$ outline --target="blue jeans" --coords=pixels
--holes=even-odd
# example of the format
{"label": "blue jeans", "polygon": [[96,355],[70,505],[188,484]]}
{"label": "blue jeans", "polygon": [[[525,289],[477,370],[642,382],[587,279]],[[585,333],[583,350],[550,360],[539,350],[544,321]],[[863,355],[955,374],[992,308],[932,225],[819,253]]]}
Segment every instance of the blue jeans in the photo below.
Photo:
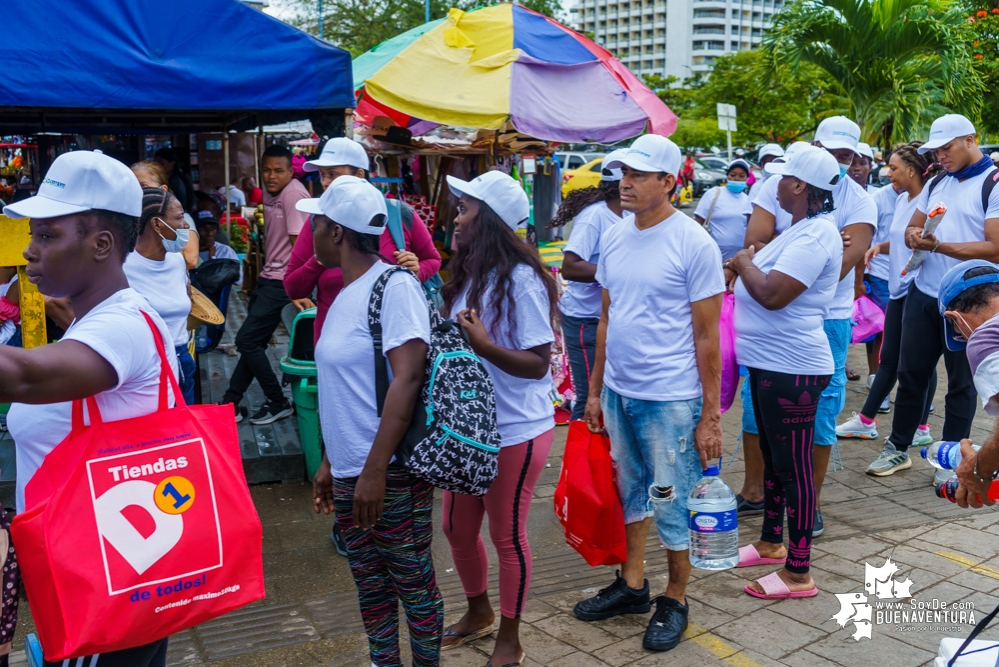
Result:
{"label": "blue jeans", "polygon": [[755,417],[751,391],[751,383],[748,376],[743,381],[741,392],[741,397],[743,410],[742,415],[742,431],[749,434],[757,434],[759,433]]}
{"label": "blue jeans", "polygon": [[830,446],[836,443],[836,419],[845,406],[846,392],[846,364],[848,348],[851,342],[852,319],[824,320],[824,330],[828,339],[834,362],[834,371],[828,386],[821,394],[816,415],[814,444],[819,445]]}
{"label": "blue jeans", "polygon": [[689,549],[689,537],[687,499],[693,485],[699,480],[702,471],[699,454],[694,445],[694,432],[701,415],[702,398],[682,401],[649,401],[623,397],[605,386],[601,399],[606,429],[611,442],[611,454],[617,475],[617,484],[626,524],[654,517],[660,539],[668,550],[682,551]]}
{"label": "blue jeans", "polygon": [[577,318],[562,314],[562,323],[563,339],[570,366],[573,387],[576,395],[572,409],[571,420],[582,420],[588,396],[590,374],[596,354],[596,334],[599,318]]}
{"label": "blue jeans", "polygon": [[186,403],[190,405],[194,403],[194,378],[196,371],[196,366],[195,362],[191,356],[187,345],[180,345],[175,347],[175,351],[177,356],[179,375],[179,383],[181,391]]}

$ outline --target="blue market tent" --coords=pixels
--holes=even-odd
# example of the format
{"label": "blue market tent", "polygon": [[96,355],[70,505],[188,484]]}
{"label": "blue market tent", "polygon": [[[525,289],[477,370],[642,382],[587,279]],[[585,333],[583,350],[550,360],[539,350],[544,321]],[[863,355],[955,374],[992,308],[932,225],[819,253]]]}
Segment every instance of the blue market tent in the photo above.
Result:
{"label": "blue market tent", "polygon": [[63,0],[10,0],[4,3],[4,22],[8,30],[8,44],[3,53],[3,72],[0,76],[0,133],[55,132],[192,132],[247,128],[302,119],[354,106],[350,54],[235,0],[96,0],[92,2],[67,2]]}

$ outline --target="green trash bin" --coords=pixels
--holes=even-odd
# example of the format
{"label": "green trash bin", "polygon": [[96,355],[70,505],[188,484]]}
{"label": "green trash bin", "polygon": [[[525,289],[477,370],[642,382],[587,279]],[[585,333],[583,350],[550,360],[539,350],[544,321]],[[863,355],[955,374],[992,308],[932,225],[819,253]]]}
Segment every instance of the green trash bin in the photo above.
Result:
{"label": "green trash bin", "polygon": [[318,411],[318,389],[313,337],[316,308],[304,310],[295,314],[290,324],[286,323],[290,335],[288,354],[280,360],[280,368],[292,385],[292,392],[298,422],[301,447],[304,455],[308,479],[313,479],[320,465],[323,453]]}

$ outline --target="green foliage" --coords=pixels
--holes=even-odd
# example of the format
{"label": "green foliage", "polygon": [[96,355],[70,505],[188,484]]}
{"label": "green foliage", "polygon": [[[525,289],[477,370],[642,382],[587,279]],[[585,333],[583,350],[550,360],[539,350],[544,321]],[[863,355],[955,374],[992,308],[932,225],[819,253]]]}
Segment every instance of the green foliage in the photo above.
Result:
{"label": "green foliage", "polygon": [[980,2],[968,0],[964,4],[971,37],[971,49],[974,67],[986,89],[985,99],[992,101],[983,108],[979,130],[993,136],[999,135],[999,111],[993,106],[999,95],[999,0]]}
{"label": "green foliage", "polygon": [[[424,1],[419,0],[323,0],[323,38],[351,52],[352,56],[358,56],[384,41],[424,23],[425,13]],[[277,14],[287,22],[318,37],[318,0],[279,0],[271,3],[276,6]],[[484,3],[480,0],[456,0],[452,2],[441,0],[430,0],[431,20],[443,18],[451,7],[467,10],[495,2]],[[559,0],[525,0],[519,4],[557,19],[562,10]]]}
{"label": "green foliage", "polygon": [[849,114],[861,125],[865,140],[879,144],[913,139],[937,116],[949,109],[976,119],[982,107],[983,85],[972,64],[967,15],[947,0],[795,0],[776,15],[771,29],[765,34],[763,51],[771,78],[778,78],[784,70],[799,72],[806,63],[818,66],[838,82],[849,101]]}

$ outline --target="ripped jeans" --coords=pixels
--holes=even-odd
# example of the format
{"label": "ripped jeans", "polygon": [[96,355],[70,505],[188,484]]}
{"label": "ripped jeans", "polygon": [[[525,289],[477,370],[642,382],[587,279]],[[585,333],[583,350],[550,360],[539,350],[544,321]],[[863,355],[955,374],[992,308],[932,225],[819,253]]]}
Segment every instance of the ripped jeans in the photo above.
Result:
{"label": "ripped jeans", "polygon": [[692,487],[701,476],[700,457],[694,445],[694,432],[701,415],[702,399],[660,402],[623,397],[605,386],[601,398],[606,430],[611,442],[611,453],[617,475],[617,484],[626,524],[654,517],[660,539],[666,548],[673,551],[687,550],[689,546],[687,498]]}

